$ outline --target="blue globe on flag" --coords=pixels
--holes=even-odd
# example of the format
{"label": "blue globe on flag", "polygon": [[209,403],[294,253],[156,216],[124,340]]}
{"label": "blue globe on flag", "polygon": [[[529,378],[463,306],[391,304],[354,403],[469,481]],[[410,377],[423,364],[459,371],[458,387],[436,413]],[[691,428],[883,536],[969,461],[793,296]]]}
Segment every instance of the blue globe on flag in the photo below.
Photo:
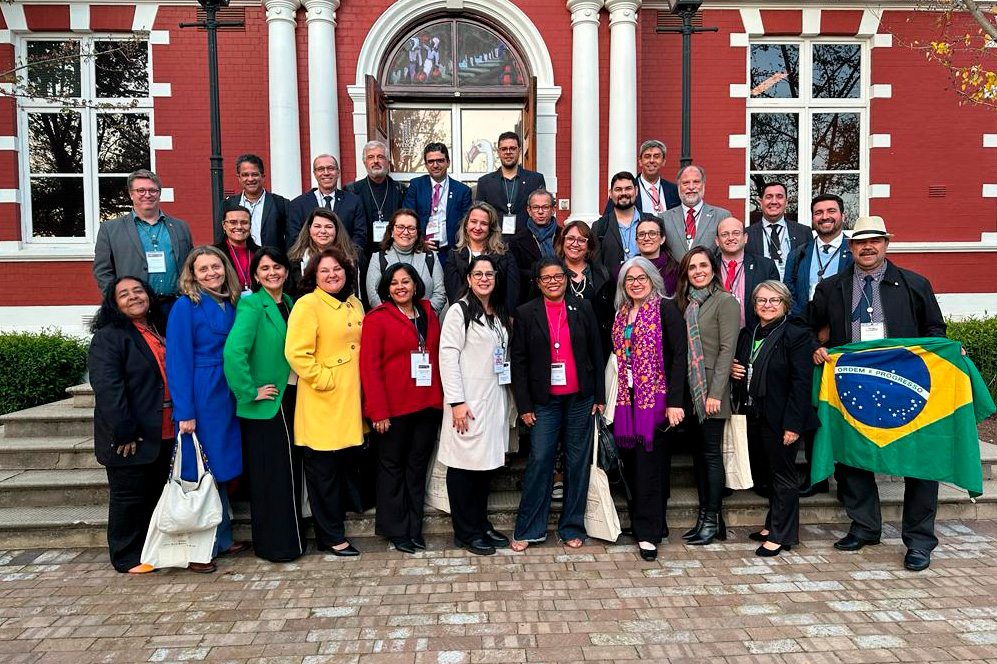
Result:
{"label": "blue globe on flag", "polygon": [[839,359],[834,369],[834,379],[840,402],[849,415],[859,422],[868,426],[887,429],[900,427],[913,421],[926,406],[931,387],[931,377],[928,367],[918,355],[904,348],[891,348],[846,354]]}

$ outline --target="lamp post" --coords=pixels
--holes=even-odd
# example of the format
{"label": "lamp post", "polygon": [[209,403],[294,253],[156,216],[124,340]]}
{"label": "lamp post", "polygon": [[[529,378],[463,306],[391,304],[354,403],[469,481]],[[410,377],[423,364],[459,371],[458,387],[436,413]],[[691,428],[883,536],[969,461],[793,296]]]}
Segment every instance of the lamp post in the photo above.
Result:
{"label": "lamp post", "polygon": [[691,147],[691,35],[700,32],[718,32],[718,27],[696,27],[692,26],[693,18],[702,4],[702,0],[669,0],[671,12],[681,18],[682,23],[681,27],[666,27],[656,28],[657,33],[680,33],[682,37],[682,153],[680,163],[682,167],[692,164]]}
{"label": "lamp post", "polygon": [[210,168],[212,188],[212,225],[220,219],[224,195],[223,178],[223,160],[221,152],[221,135],[219,105],[218,65],[217,48],[217,29],[221,27],[236,27],[244,25],[242,21],[217,21],[218,10],[229,5],[230,0],[197,0],[205,12],[205,20],[191,23],[180,23],[179,28],[198,27],[207,30],[211,143]]}

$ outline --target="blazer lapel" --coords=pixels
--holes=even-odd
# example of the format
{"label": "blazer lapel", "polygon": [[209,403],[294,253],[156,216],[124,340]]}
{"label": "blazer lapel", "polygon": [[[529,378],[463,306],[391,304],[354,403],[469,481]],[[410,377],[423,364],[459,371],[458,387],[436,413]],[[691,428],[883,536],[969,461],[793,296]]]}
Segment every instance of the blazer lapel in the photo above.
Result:
{"label": "blazer lapel", "polygon": [[549,324],[547,318],[547,314],[545,301],[542,297],[535,300],[534,311],[534,321],[536,325],[540,330],[543,338],[546,342],[546,346],[549,353],[550,341],[551,343]]}
{"label": "blazer lapel", "polygon": [[136,222],[134,212],[130,212],[128,217],[124,221],[124,231],[135,246],[140,255],[144,257],[145,255],[145,251],[139,238],[136,226]]}
{"label": "blazer lapel", "polygon": [[230,330],[230,326],[226,325],[230,312],[231,304],[226,301],[224,311],[210,295],[202,293],[200,305],[197,308],[201,310],[204,317],[212,333],[227,336]]}
{"label": "blazer lapel", "polygon": [[266,245],[267,233],[275,222],[273,218],[276,214],[276,207],[270,192],[265,192],[264,205],[260,233],[260,245]]}
{"label": "blazer lapel", "polygon": [[158,363],[155,357],[141,333],[132,323],[126,329],[128,334],[136,344],[143,356],[152,368],[158,373],[159,369]]}
{"label": "blazer lapel", "polygon": [[282,337],[286,338],[287,326],[275,302],[267,295],[262,295],[263,301],[264,312],[268,319],[276,328]]}
{"label": "blazer lapel", "polygon": [[844,338],[849,342],[853,341],[852,336],[852,319],[851,321],[852,309],[853,285],[854,271],[853,266],[841,273],[842,277],[839,284],[839,294],[842,299],[841,308],[844,314]]}

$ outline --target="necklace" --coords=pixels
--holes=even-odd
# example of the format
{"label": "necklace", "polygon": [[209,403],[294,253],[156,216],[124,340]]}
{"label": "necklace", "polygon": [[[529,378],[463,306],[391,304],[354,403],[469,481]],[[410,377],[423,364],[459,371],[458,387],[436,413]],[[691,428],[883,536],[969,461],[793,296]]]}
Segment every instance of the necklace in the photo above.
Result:
{"label": "necklace", "polygon": [[379,204],[374,193],[369,177],[367,179],[367,185],[371,195],[371,197],[377,209],[378,221],[383,220],[383,207],[386,201],[388,194],[388,188],[386,183],[384,195]]}

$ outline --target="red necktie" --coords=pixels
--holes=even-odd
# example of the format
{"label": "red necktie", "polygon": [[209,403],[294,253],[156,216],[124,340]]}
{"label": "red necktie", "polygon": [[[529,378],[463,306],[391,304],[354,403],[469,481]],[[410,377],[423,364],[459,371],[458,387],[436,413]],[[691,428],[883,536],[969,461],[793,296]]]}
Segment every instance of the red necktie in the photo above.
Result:
{"label": "red necktie", "polygon": [[727,273],[725,281],[725,288],[728,292],[732,292],[737,273],[736,269],[737,265],[736,261],[730,260],[727,266]]}
{"label": "red necktie", "polygon": [[432,199],[432,206],[434,214],[437,210],[440,202],[441,194],[441,183],[436,183],[434,187],[434,191]]}
{"label": "red necktie", "polygon": [[686,222],[685,220],[687,238],[690,242],[696,237],[695,212],[693,208],[689,208],[686,217]]}
{"label": "red necktie", "polygon": [[651,186],[649,190],[649,194],[652,200],[653,208],[655,212],[660,212],[661,208],[658,190],[658,184]]}

